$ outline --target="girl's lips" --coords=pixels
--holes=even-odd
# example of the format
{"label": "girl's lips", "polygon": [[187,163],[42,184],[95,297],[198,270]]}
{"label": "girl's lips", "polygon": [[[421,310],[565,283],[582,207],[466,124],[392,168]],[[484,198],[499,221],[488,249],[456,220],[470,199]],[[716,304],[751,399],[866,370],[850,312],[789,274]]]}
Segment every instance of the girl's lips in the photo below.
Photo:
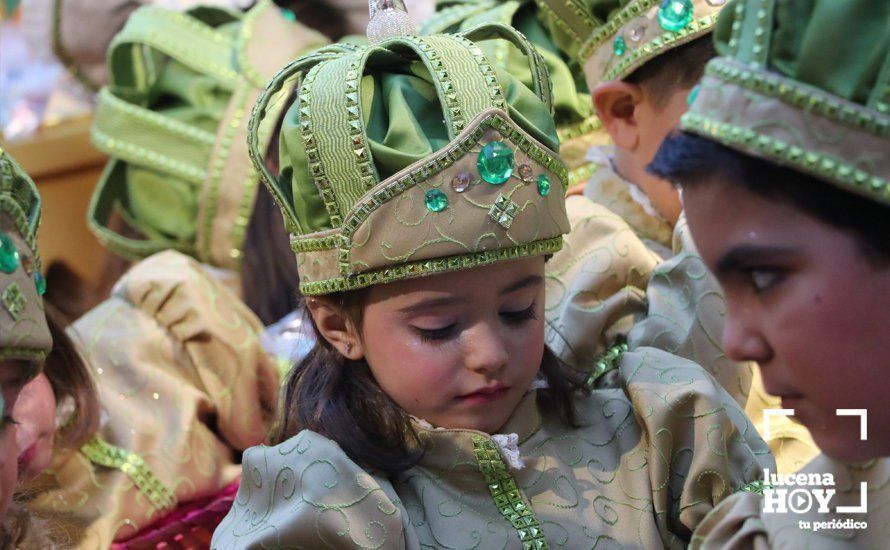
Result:
{"label": "girl's lips", "polygon": [[505,396],[510,388],[509,386],[498,385],[488,388],[484,388],[475,392],[457,397],[457,398],[465,403],[477,405],[492,402]]}
{"label": "girl's lips", "polygon": [[35,457],[37,453],[38,447],[38,441],[34,441],[26,450],[19,454],[17,462],[20,466],[24,466],[29,464]]}

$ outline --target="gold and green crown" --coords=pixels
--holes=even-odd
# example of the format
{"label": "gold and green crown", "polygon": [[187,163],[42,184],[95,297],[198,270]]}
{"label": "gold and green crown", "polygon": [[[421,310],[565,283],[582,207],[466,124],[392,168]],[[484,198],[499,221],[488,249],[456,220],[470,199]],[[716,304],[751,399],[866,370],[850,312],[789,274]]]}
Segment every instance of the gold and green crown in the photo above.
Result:
{"label": "gold and green crown", "polygon": [[[257,104],[251,123],[250,150],[256,166],[266,174],[266,182],[281,207],[297,259],[303,294],[318,295],[558,251],[568,227],[564,201],[567,173],[557,154],[558,143],[552,117],[551,85],[542,60],[522,34],[504,25],[490,24],[455,34],[393,37],[371,46],[339,45],[326,48],[293,62],[277,75]],[[489,60],[476,43],[493,39],[508,40],[525,53],[532,76],[529,87]],[[269,110],[290,101],[280,126],[281,170],[277,178],[267,171],[257,136],[280,121]]]}
{"label": "gold and green crown", "polygon": [[[295,57],[328,42],[322,35],[288,19],[270,0],[262,0],[246,12],[202,5],[184,13],[149,5],[136,10],[110,45],[108,57],[110,84],[102,89],[92,131],[93,144],[112,158],[95,190],[88,216],[91,229],[107,247],[125,257],[138,260],[161,250],[175,249],[218,267],[238,269],[246,228],[254,203],[259,178],[246,153],[247,125],[251,107],[277,70]],[[136,239],[110,223],[114,214],[141,235]],[[268,146],[272,131],[260,136],[259,146]]]}
{"label": "gold and green crown", "polygon": [[45,317],[42,297],[46,289],[46,283],[41,272],[41,264],[36,242],[37,231],[40,223],[41,201],[35,185],[26,172],[0,147],[0,359],[24,359],[33,370],[28,375],[36,373],[43,360],[52,347],[52,340]]}
{"label": "gold and green crown", "polygon": [[[890,4],[885,0],[848,0],[844,2],[802,3],[792,10],[790,5],[772,0],[747,0],[734,2],[722,15],[714,32],[715,45],[720,56],[710,62],[688,112],[681,120],[681,129],[719,142],[744,153],[767,159],[818,177],[843,188],[890,204],[890,61]],[[836,41],[843,36],[842,48]]]}
{"label": "gold and green crown", "polygon": [[[608,144],[609,139],[594,111],[592,100],[579,65],[555,45],[549,31],[539,19],[538,8],[533,0],[439,0],[436,4],[437,13],[424,22],[422,34],[462,31],[486,23],[500,23],[513,27],[524,34],[544,60],[553,85],[554,119],[560,141],[560,154],[569,171],[570,185],[588,180],[597,164],[585,159],[591,146]],[[481,42],[480,47],[489,59],[503,67],[529,87],[532,76],[527,67],[524,54],[505,40]]]}
{"label": "gold and green crown", "polygon": [[650,60],[665,52],[710,32],[718,15],[729,0],[537,0],[543,21],[549,27],[557,45],[582,66],[589,86],[594,86],[602,82],[623,79]]}

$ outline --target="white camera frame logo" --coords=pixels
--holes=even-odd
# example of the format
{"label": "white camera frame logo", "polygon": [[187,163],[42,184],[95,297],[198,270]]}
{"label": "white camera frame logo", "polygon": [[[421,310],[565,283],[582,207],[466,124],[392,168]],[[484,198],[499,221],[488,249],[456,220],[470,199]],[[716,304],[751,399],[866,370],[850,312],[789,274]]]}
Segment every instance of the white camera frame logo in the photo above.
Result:
{"label": "white camera frame logo", "polygon": [[[819,513],[829,513],[828,502],[835,493],[835,489],[825,489],[821,487],[834,485],[833,476],[829,474],[791,474],[771,476],[769,470],[764,468],[764,480],[770,488],[764,489],[764,513],[775,513],[778,506],[778,512],[783,513],[790,509],[791,512],[802,514],[808,512],[816,501]],[[867,514],[867,482],[860,482],[860,504],[856,506],[837,506],[835,512],[841,514]],[[765,409],[763,421],[763,438],[768,441],[771,435],[770,420],[777,416],[795,416],[795,409]],[[836,409],[836,416],[860,416],[860,441],[867,441],[867,418],[868,414],[866,409]],[[790,490],[781,488],[776,488],[769,484],[770,478],[780,478],[785,482],[778,485],[814,485],[819,488],[808,488],[798,487]]]}

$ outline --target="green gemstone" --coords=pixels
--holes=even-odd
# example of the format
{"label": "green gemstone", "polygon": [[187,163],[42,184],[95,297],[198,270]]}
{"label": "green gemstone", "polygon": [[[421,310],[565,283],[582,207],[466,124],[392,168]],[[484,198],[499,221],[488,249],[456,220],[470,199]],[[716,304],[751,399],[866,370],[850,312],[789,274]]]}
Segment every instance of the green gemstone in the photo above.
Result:
{"label": "green gemstone", "polygon": [[11,238],[6,233],[0,233],[0,271],[7,273],[12,273],[18,268],[19,262],[19,254]]}
{"label": "green gemstone", "polygon": [[437,189],[428,190],[425,196],[425,204],[428,209],[433,212],[440,212],[446,209],[448,205],[448,200],[446,194]]}
{"label": "green gemstone", "polygon": [[617,36],[613,42],[613,51],[616,56],[622,56],[626,52],[627,46],[626,42],[623,36]]}
{"label": "green gemstone", "polygon": [[694,102],[698,95],[700,90],[700,85],[698,84],[692,88],[687,98],[687,104],[691,106]]}
{"label": "green gemstone", "polygon": [[487,182],[494,185],[499,185],[504,183],[511,177],[514,167],[514,155],[512,150],[501,141],[494,141],[484,146],[477,158],[477,168],[482,179]]}
{"label": "green gemstone", "polygon": [[657,17],[660,26],[664,29],[671,32],[676,32],[682,30],[692,21],[694,8],[691,0],[663,0],[660,6]]}
{"label": "green gemstone", "polygon": [[537,179],[537,184],[538,192],[542,197],[548,195],[551,189],[551,183],[548,176],[545,174],[540,174]]}
{"label": "green gemstone", "polygon": [[35,284],[38,295],[43,296],[46,291],[46,281],[44,277],[40,271],[36,271],[34,275]]}

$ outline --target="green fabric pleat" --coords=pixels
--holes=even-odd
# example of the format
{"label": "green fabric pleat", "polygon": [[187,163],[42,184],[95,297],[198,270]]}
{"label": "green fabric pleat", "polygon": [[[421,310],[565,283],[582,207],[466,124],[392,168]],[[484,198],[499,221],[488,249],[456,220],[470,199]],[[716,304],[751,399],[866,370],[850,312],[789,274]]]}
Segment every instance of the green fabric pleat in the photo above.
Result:
{"label": "green fabric pleat", "polygon": [[[755,62],[770,71],[819,88],[831,94],[862,105],[873,106],[881,100],[880,95],[887,95],[887,74],[890,70],[888,55],[890,48],[890,3],[885,0],[846,0],[842,2],[821,2],[808,0],[796,2],[774,2],[772,25],[763,29],[760,38],[754,34],[762,27],[753,24],[742,25],[743,34],[733,42],[733,25],[740,17],[745,21],[753,17],[752,23],[758,19],[757,7],[746,2],[738,11],[732,7],[724,10],[714,30],[715,45],[719,54],[750,63]],[[763,60],[758,57],[756,47],[765,42],[768,46]]]}

